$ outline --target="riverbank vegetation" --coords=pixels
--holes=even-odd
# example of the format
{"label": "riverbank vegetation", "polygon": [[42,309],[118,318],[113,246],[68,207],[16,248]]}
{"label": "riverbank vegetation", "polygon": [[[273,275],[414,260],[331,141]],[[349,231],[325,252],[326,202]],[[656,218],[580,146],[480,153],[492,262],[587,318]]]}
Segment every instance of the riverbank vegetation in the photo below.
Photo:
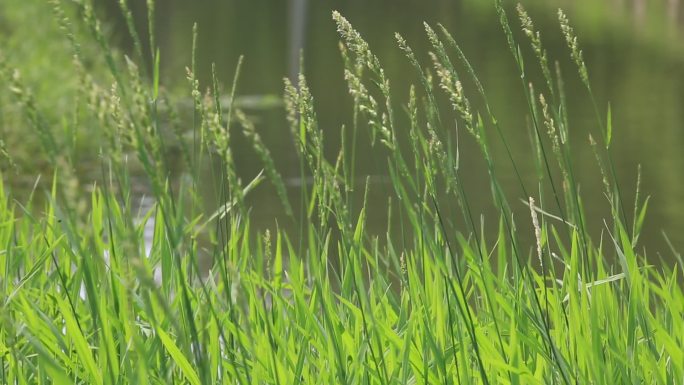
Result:
{"label": "riverbank vegetation", "polygon": [[[648,203],[638,187],[619,183],[611,159],[612,111],[594,96],[579,42],[566,16],[559,10],[558,19],[574,68],[561,68],[543,47],[543,36],[521,6],[514,17],[495,1],[501,29],[512,53],[511,77],[520,78],[520,94],[527,102],[528,132],[508,132],[488,102],[488,93],[453,36],[439,25],[424,25],[431,59],[424,63],[399,33],[394,38],[419,79],[406,95],[397,95],[380,61],[359,32],[338,12],[331,15],[340,36],[340,53],[345,64],[344,76],[353,105],[345,126],[337,131],[320,128],[313,95],[304,75],[284,82],[283,98],[293,147],[300,164],[301,189],[289,189],[254,122],[236,102],[242,62],[237,62],[233,84],[200,84],[195,69],[196,28],[186,74],[190,114],[179,113],[176,96],[167,94],[159,77],[160,56],[153,32],[143,41],[125,1],[120,2],[135,49],[130,59],[115,53],[88,1],[66,7],[55,0],[52,20],[63,34],[72,64],[64,71],[74,86],[68,102],[37,99],[9,52],[0,52],[3,116],[19,117],[39,150],[34,153],[55,169],[49,183],[39,183],[27,194],[15,194],[11,185],[0,185],[0,382],[10,384],[289,384],[293,383],[358,384],[676,384],[684,382],[684,303],[681,256],[672,250],[675,266],[648,262],[653,256],[638,247]],[[585,211],[571,146],[592,146],[610,216],[598,219]],[[486,168],[487,194],[500,215],[491,223],[478,213],[463,184],[460,151],[479,151]],[[596,111],[596,121],[589,139],[574,136],[564,94],[564,81],[580,82]],[[387,174],[386,207],[372,207],[366,198],[376,186],[357,172],[357,152],[371,150]],[[264,232],[252,225],[250,192],[268,184],[285,212]],[[242,136],[263,162],[263,171],[246,179],[237,172],[232,148],[236,136]],[[98,144],[95,183],[88,183],[75,170],[81,160],[78,143],[84,136]],[[538,184],[530,187],[516,172],[519,157],[531,157],[536,165]],[[386,233],[378,235],[368,230],[369,210],[386,212]],[[529,137],[530,149],[526,154],[511,153],[506,140],[513,135]],[[142,206],[135,186],[144,183],[153,203]],[[343,143],[332,155],[324,143],[334,133]],[[502,177],[518,179],[518,192],[503,191]],[[2,143],[3,163],[13,164],[12,144]],[[209,202],[198,192],[200,186],[212,188],[217,202]],[[171,162],[182,163],[184,173],[171,176]],[[537,62],[523,62],[522,50],[531,50]],[[637,192],[633,203],[622,198],[629,189]],[[525,216],[513,215],[519,206],[527,207]],[[587,222],[601,220],[598,233]],[[502,176],[501,163],[513,173]]]}

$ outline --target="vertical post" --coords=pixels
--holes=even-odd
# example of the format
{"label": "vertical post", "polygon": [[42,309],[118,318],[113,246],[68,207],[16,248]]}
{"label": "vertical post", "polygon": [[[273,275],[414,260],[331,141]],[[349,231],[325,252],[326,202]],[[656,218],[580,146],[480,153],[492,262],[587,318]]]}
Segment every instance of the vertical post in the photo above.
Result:
{"label": "vertical post", "polygon": [[288,32],[289,30],[289,50],[288,54],[289,58],[289,66],[288,71],[290,80],[295,84],[297,84],[297,78],[300,71],[300,54],[304,47],[305,39],[307,12],[307,0],[290,0],[289,19]]}

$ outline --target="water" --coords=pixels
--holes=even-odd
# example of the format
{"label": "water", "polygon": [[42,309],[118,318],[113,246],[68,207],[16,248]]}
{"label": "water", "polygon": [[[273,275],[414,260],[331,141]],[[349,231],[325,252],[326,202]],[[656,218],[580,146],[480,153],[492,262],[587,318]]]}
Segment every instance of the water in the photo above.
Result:
{"label": "water", "polygon": [[[199,23],[198,67],[203,87],[208,86],[211,63],[215,62],[223,84],[230,84],[238,57],[245,54],[245,63],[239,85],[239,94],[254,96],[248,112],[256,121],[259,132],[276,159],[278,169],[283,173],[295,203],[298,189],[308,182],[299,178],[298,164],[281,105],[275,102],[260,106],[261,96],[282,95],[283,79],[299,72],[299,53],[303,50],[304,68],[316,100],[320,123],[327,136],[327,148],[332,155],[337,149],[340,126],[351,123],[351,103],[344,81],[331,10],[338,9],[362,33],[381,60],[393,84],[399,102],[406,103],[409,83],[418,83],[392,36],[398,30],[426,64],[428,45],[421,22],[442,23],[452,32],[481,78],[530,191],[536,191],[521,84],[493,9],[489,2],[461,1],[440,1],[352,0],[343,2],[295,0],[287,1],[252,0],[248,1],[212,0],[194,1],[168,0],[158,3],[157,38],[162,58],[162,80],[167,87],[189,94],[184,69],[190,62],[192,23]],[[588,131],[597,129],[594,112],[571,64],[556,22],[555,8],[560,5],[566,9],[580,39],[599,106],[604,114],[609,101],[613,112],[613,153],[617,174],[631,213],[638,165],[642,164],[642,193],[652,197],[641,243],[655,260],[660,252],[666,261],[674,261],[662,236],[664,230],[679,250],[684,250],[684,123],[684,17],[678,0],[656,5],[640,1],[525,2],[552,60],[559,60],[565,73],[576,167],[592,230],[599,234],[609,213],[593,154],[588,144]],[[464,178],[475,210],[482,212],[491,225],[496,225],[483,163],[472,142],[465,140],[462,155]],[[360,151],[361,175],[373,175],[369,222],[379,235],[385,231],[386,190],[391,187],[381,169],[376,151]],[[252,193],[253,219],[258,226],[274,228],[276,216],[282,213],[278,199],[268,187],[260,187]],[[243,180],[250,180],[262,167],[242,137],[235,135],[236,162]],[[517,183],[503,153],[496,154],[505,189],[518,197]],[[107,5],[120,47],[130,50],[130,42],[125,36],[126,27],[113,4]],[[529,211],[521,202],[517,209],[519,226],[529,225]],[[534,64],[528,46],[523,46],[529,67]],[[508,13],[514,26],[519,25],[513,11]],[[138,2],[137,15],[147,12]],[[528,41],[518,34],[518,42],[525,45]]]}

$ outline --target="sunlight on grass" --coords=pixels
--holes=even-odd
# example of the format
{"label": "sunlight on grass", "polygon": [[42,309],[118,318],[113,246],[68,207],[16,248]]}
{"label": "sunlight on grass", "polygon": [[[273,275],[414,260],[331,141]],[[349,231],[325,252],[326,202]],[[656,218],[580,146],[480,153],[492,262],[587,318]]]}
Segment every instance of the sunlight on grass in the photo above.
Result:
{"label": "sunlight on grass", "polygon": [[[529,107],[530,151],[526,154],[511,153],[505,132],[488,101],[486,90],[457,42],[442,25],[424,25],[432,62],[423,64],[399,33],[394,38],[420,79],[403,103],[392,90],[393,83],[367,42],[340,13],[333,13],[345,68],[343,75],[354,103],[337,157],[324,152],[325,133],[319,126],[313,95],[303,74],[294,82],[285,80],[284,102],[302,179],[313,181],[291,195],[250,117],[234,102],[239,88],[240,60],[226,100],[215,75],[206,93],[195,76],[196,28],[186,74],[193,112],[189,123],[178,118],[175,95],[168,95],[159,83],[159,53],[152,33],[145,53],[125,0],[121,2],[135,45],[135,58],[122,58],[111,47],[88,1],[70,4],[68,8],[54,0],[55,17],[72,51],[74,67],[66,69],[78,80],[77,113],[55,124],[42,110],[50,101],[37,100],[7,52],[0,52],[1,94],[8,95],[41,146],[41,153],[55,170],[48,189],[39,184],[30,195],[15,195],[0,180],[0,381],[4,384],[296,384],[676,384],[684,381],[684,297],[681,284],[682,266],[650,266],[636,246],[649,199],[625,202],[611,160],[612,113],[595,98],[579,44],[567,17],[559,10],[559,24],[575,66],[568,78],[582,83],[596,111],[596,127],[591,136],[610,212],[599,240],[590,233],[571,155],[570,125],[561,69],[545,52],[541,35],[523,8],[517,8],[523,34],[518,35],[499,1],[495,5],[516,66],[511,70]],[[373,149],[389,175],[386,235],[374,236],[367,229],[369,181],[362,195],[354,192],[357,143],[362,140],[373,141]],[[486,165],[492,204],[499,210],[496,237],[489,240],[463,186],[459,151],[462,144],[477,147]],[[294,224],[295,233],[276,228],[260,233],[250,223],[250,191],[268,180],[287,215],[276,220]],[[76,148],[64,132],[85,132],[99,137],[99,181],[89,192],[74,171]],[[519,194],[506,193],[500,184],[499,162],[509,163],[517,173],[516,158],[534,157],[539,185],[529,188],[518,175]],[[246,181],[239,179],[232,153],[234,134],[242,132],[263,163],[263,172]],[[130,168],[142,169],[154,203],[141,207]],[[169,148],[173,145],[187,172],[178,180],[170,179]],[[107,69],[90,70],[90,53],[80,46],[97,47]],[[219,202],[203,202],[197,186],[212,188]],[[528,205],[530,217],[513,217],[512,206]],[[532,49],[539,61],[523,64],[521,49]],[[76,23],[91,32],[87,42],[72,30]],[[542,84],[531,84],[531,71],[540,71]],[[534,234],[533,245],[521,238],[521,229]],[[12,147],[1,146],[0,157],[12,158]],[[211,179],[199,171],[210,163]],[[495,155],[493,142],[507,150]],[[207,214],[206,205],[219,208]]]}

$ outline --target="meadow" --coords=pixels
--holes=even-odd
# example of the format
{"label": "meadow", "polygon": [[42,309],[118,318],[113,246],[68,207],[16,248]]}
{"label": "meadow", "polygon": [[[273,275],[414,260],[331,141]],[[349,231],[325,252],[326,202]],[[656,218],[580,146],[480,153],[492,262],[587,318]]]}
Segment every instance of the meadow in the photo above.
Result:
{"label": "meadow", "polygon": [[[403,79],[390,79],[369,44],[342,14],[332,13],[345,70],[343,76],[353,103],[334,154],[325,148],[331,132],[320,127],[313,94],[304,74],[284,82],[282,99],[302,179],[309,182],[292,195],[253,119],[239,102],[241,60],[235,64],[234,82],[223,86],[214,72],[210,84],[200,84],[196,71],[197,26],[188,55],[185,95],[168,92],[159,79],[160,54],[154,37],[154,1],[148,0],[148,33],[144,42],[125,0],[120,2],[135,52],[128,58],[111,47],[106,31],[89,2],[64,3],[54,0],[48,20],[60,31],[67,52],[54,75],[65,87],[34,92],[45,85],[28,84],[22,74],[31,73],[0,45],[0,125],[22,127],[18,133],[1,137],[0,237],[0,383],[7,384],[599,384],[684,384],[684,267],[677,251],[672,249],[671,263],[653,264],[638,243],[649,201],[637,186],[625,186],[617,177],[610,151],[614,133],[610,107],[592,93],[592,80],[571,23],[560,9],[557,23],[573,67],[564,69],[545,50],[540,32],[521,5],[512,13],[498,0],[493,3],[513,60],[510,77],[520,78],[520,91],[527,104],[528,132],[509,132],[497,118],[484,87],[456,39],[443,26],[425,24],[425,37],[430,44],[429,62],[422,62],[400,32],[393,37],[419,80],[405,96],[392,91]],[[600,175],[608,216],[600,219],[585,211],[572,146],[591,146]],[[479,152],[486,167],[487,195],[499,214],[492,224],[474,208],[463,180],[462,146]],[[576,139],[565,97],[565,81],[582,84],[597,116],[589,138]],[[373,188],[369,175],[358,175],[358,152],[371,149],[390,179],[386,207],[371,206],[367,198]],[[251,221],[252,191],[267,184],[285,212],[268,230],[257,229]],[[236,136],[245,138],[261,161],[263,171],[247,179],[238,172],[233,154]],[[39,158],[51,176],[12,185],[23,157]],[[518,157],[530,157],[536,166],[536,184],[532,187],[517,174]],[[368,231],[368,211],[383,210],[388,221],[384,235]],[[529,152],[514,154],[507,144],[512,135],[529,137]],[[520,183],[516,193],[501,188],[502,163]],[[149,188],[152,205],[140,205],[137,184]],[[210,202],[198,192],[201,186],[212,189],[217,202]],[[91,179],[76,171],[85,163],[94,164]],[[172,177],[172,162],[182,162],[184,173]],[[191,100],[190,114],[179,111],[179,100]],[[30,151],[13,155],[26,137]],[[536,61],[524,61],[522,50],[531,51]],[[518,207],[527,207],[525,217],[513,214]]]}

